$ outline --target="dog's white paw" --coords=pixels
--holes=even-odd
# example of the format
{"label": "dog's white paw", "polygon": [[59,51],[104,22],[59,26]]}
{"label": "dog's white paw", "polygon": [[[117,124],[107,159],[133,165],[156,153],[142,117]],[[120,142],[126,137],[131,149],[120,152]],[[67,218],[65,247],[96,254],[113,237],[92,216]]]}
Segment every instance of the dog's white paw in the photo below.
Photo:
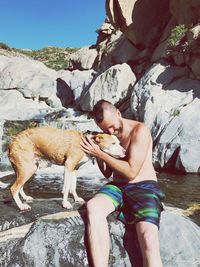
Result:
{"label": "dog's white paw", "polygon": [[62,206],[63,204],[63,208],[72,209],[73,208],[70,202],[68,201],[63,201]]}
{"label": "dog's white paw", "polygon": [[24,200],[27,202],[33,202],[34,199],[30,196],[26,196],[26,198]]}
{"label": "dog's white paw", "polygon": [[24,203],[20,205],[19,208],[21,211],[26,211],[31,210],[31,208],[28,204]]}
{"label": "dog's white paw", "polygon": [[84,204],[85,200],[83,198],[79,197],[77,197],[76,199],[75,197],[75,202],[83,202]]}

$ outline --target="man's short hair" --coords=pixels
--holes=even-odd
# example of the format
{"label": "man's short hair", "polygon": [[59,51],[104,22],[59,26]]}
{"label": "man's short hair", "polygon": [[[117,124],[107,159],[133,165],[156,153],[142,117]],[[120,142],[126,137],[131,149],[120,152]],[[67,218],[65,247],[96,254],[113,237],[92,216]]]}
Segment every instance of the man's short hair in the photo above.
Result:
{"label": "man's short hair", "polygon": [[116,107],[110,102],[106,100],[102,99],[103,100],[100,100],[94,105],[93,110],[93,116],[95,120],[97,123],[101,123],[103,121],[104,117],[104,111],[107,110],[114,110],[112,111],[116,110]]}

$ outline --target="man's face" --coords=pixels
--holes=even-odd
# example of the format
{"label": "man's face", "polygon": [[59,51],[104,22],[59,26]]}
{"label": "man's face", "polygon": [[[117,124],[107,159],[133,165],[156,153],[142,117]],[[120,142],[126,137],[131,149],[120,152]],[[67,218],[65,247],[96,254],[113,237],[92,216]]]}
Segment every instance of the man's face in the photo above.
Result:
{"label": "man's face", "polygon": [[102,122],[100,123],[98,123],[98,125],[105,133],[112,134],[119,138],[120,138],[122,133],[123,127],[121,119],[121,113],[117,110],[115,111],[105,111],[104,114],[104,118]]}

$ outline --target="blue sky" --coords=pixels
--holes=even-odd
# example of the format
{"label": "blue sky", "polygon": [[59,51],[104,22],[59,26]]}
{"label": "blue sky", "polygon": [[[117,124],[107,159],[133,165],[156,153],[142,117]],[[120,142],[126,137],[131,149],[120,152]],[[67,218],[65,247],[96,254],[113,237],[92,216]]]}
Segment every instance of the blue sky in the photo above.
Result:
{"label": "blue sky", "polygon": [[11,47],[20,48],[25,48],[38,49],[49,46],[70,47],[81,47],[87,45],[91,45],[96,43],[97,34],[95,31],[101,26],[105,19],[105,0],[0,0],[0,23],[1,27],[0,34],[0,42],[5,43]]}

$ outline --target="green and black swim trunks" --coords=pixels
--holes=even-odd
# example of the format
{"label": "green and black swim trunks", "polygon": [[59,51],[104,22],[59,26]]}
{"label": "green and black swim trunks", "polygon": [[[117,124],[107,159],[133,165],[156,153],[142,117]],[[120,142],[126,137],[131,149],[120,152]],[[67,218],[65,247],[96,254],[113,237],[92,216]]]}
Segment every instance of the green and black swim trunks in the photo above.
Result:
{"label": "green and black swim trunks", "polygon": [[121,221],[126,224],[135,224],[140,221],[144,221],[152,223],[159,227],[160,217],[161,212],[163,209],[162,201],[165,196],[161,189],[156,181],[150,180],[134,183],[121,183],[111,182],[103,186],[96,194],[103,194],[108,196],[111,200],[115,207],[116,211],[119,211],[118,218]]}

